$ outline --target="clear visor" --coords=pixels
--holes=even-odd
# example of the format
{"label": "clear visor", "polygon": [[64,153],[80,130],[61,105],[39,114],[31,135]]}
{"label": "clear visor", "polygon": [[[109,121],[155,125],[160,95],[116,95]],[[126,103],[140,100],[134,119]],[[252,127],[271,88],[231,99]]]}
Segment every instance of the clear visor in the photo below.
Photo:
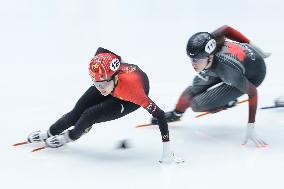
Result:
{"label": "clear visor", "polygon": [[201,59],[191,58],[191,61],[193,64],[206,63],[208,62],[208,57]]}
{"label": "clear visor", "polygon": [[112,79],[110,80],[97,81],[93,81],[93,85],[97,88],[104,89],[108,87],[111,83]]}

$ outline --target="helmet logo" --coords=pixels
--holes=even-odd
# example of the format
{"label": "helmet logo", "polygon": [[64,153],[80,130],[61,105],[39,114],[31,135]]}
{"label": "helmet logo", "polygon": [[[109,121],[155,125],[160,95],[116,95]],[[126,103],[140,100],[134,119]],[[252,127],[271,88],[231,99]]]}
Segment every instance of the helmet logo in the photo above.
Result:
{"label": "helmet logo", "polygon": [[216,48],[216,43],[215,39],[212,39],[208,41],[205,47],[205,52],[209,54],[211,54]]}
{"label": "helmet logo", "polygon": [[110,65],[110,69],[113,71],[119,70],[118,69],[120,65],[120,61],[117,59],[113,59]]}
{"label": "helmet logo", "polygon": [[99,67],[98,63],[96,63],[92,65],[92,69],[95,70]]}

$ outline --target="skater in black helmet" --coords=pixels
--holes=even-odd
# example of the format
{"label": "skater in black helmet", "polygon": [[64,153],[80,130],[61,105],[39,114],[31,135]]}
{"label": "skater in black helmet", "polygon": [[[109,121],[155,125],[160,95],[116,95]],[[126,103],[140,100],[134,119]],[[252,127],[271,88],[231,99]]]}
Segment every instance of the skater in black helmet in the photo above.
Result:
{"label": "skater in black helmet", "polygon": [[[72,110],[64,115],[53,124],[49,128],[47,131],[40,131],[32,132],[28,137],[28,142],[32,143],[43,142],[47,147],[56,148],[60,147],[68,143],[79,139],[83,134],[88,133],[94,124],[114,120],[122,117],[137,110],[140,106],[145,109],[153,116],[157,118],[163,144],[163,153],[160,162],[171,161],[178,163],[183,162],[183,160],[175,155],[170,148],[170,141],[168,127],[163,111],[148,97],[149,89],[149,83],[147,75],[137,66],[135,65],[122,62],[120,56],[106,49],[100,47],[91,61],[89,65],[89,73],[94,84],[82,95]],[[106,139],[109,140],[108,136]]]}
{"label": "skater in black helmet", "polygon": [[[268,57],[271,53],[266,53],[252,43],[246,37],[236,30],[228,26],[223,26],[211,33],[205,32],[198,32],[189,38],[186,49],[187,54],[190,58],[193,67],[198,74],[194,79],[192,85],[185,89],[178,101],[174,110],[166,113],[165,115],[168,122],[179,120],[183,114],[189,107],[196,112],[202,112],[207,111],[215,113],[221,110],[235,106],[237,102],[236,99],[246,93],[249,99],[249,111],[247,129],[244,145],[251,139],[257,147],[264,147],[268,146],[265,142],[257,137],[254,131],[258,97],[257,92],[257,88],[264,80],[266,73],[266,68],[264,58]],[[152,123],[157,124],[157,118],[152,118]]]}

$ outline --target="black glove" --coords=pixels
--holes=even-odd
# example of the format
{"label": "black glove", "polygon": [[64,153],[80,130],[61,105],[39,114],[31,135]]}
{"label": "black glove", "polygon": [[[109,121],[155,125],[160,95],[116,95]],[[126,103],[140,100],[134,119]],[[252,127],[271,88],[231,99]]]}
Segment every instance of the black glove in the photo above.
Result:
{"label": "black glove", "polygon": [[[183,114],[183,113],[175,111],[174,109],[173,111],[167,112],[165,114],[165,118],[167,122],[170,122],[179,121]],[[151,122],[153,125],[157,125],[158,123],[158,119],[156,117],[152,117]]]}

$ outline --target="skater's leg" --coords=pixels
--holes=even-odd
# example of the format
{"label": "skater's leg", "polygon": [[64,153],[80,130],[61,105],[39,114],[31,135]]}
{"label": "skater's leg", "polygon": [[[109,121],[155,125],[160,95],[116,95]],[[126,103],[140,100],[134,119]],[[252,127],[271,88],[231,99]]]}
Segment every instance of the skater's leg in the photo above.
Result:
{"label": "skater's leg", "polygon": [[220,109],[227,106],[229,102],[234,101],[239,97],[243,95],[243,93],[237,89],[224,83],[219,86],[215,88],[206,91],[192,98],[192,105],[191,103],[192,110],[196,112],[213,111]]}
{"label": "skater's leg", "polygon": [[122,117],[138,109],[140,106],[137,105],[130,102],[125,101],[117,99],[117,98],[112,97],[99,104],[97,104],[91,107],[84,111],[80,118],[76,123],[74,128],[69,132],[69,136],[71,140],[76,140],[81,137],[84,133],[86,133],[91,129],[93,124],[103,122],[114,120]]}
{"label": "skater's leg", "polygon": [[221,82],[219,78],[207,77],[203,74],[204,75],[200,74],[194,78],[192,86],[187,87],[183,92],[179,98],[175,108],[175,111],[181,113],[185,112],[187,108],[191,107],[191,102],[193,97],[205,91],[209,88]]}
{"label": "skater's leg", "polygon": [[52,135],[57,135],[61,133],[65,130],[74,125],[79,119],[81,115],[84,111],[90,107],[95,105],[109,98],[108,96],[106,97],[100,94],[100,92],[93,86],[91,86],[83,95],[78,101],[73,109],[68,113],[64,115],[52,125],[49,129],[49,134]]}
{"label": "skater's leg", "polygon": [[[171,122],[180,120],[180,119],[187,108],[191,107],[193,97],[205,91],[209,88],[221,82],[220,78],[212,77],[205,74],[207,73],[201,73],[193,79],[193,84],[185,89],[179,98],[174,110],[165,113],[165,117],[167,121],[167,122]],[[153,117],[152,116],[151,123],[154,124],[158,124],[157,118]]]}

